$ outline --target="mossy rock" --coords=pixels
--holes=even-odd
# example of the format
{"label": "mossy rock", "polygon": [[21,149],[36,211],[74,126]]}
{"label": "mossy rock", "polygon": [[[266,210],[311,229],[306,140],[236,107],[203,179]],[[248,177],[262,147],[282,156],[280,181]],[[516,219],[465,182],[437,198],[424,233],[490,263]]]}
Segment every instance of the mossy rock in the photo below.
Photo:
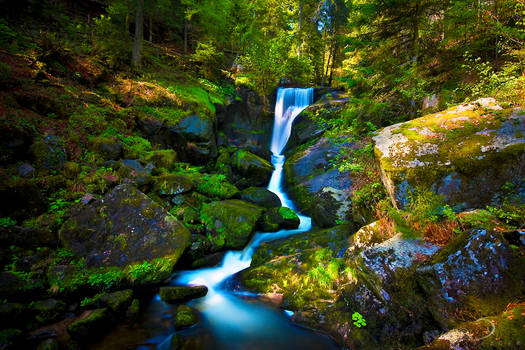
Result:
{"label": "mossy rock", "polygon": [[160,196],[173,196],[191,191],[194,186],[193,181],[188,177],[180,175],[167,174],[167,175],[158,176],[154,180],[155,184],[154,187],[154,191]]}
{"label": "mossy rock", "polygon": [[221,174],[198,174],[191,177],[196,186],[196,191],[202,194],[211,198],[228,199],[236,196],[239,192],[238,188],[234,185],[227,181],[225,176]]}
{"label": "mossy rock", "polygon": [[114,138],[104,137],[89,137],[88,148],[89,150],[102,156],[106,160],[117,160],[121,158],[123,154],[123,148],[121,144]]}
{"label": "mossy rock", "polygon": [[10,303],[0,303],[0,329],[5,329],[11,327],[17,327],[22,328],[26,326],[30,322],[28,318],[29,318],[30,314],[28,307],[24,304],[18,303],[8,302]]}
{"label": "mossy rock", "polygon": [[485,98],[440,112],[384,128],[373,138],[375,145],[375,153],[380,162],[383,182],[395,206],[405,208],[413,191],[417,188],[423,188],[444,196],[444,201],[458,211],[468,208],[483,208],[487,205],[495,205],[501,202],[505,196],[503,186],[510,182],[518,189],[521,200],[525,201],[525,195],[522,190],[525,171],[521,165],[525,156],[525,111],[518,109],[504,110],[491,98]]}
{"label": "mossy rock", "polygon": [[201,212],[201,220],[205,225],[210,235],[209,239],[213,243],[215,251],[226,249],[241,249],[247,244],[251,236],[255,232],[258,222],[264,209],[250,203],[238,200],[214,201],[203,205]]}
{"label": "mossy rock", "polygon": [[121,177],[130,179],[133,182],[140,188],[147,188],[152,181],[152,178],[148,170],[137,160],[130,159],[126,159],[121,161],[121,165],[118,172]]}
{"label": "mossy rock", "polygon": [[69,325],[67,329],[68,333],[75,339],[83,341],[92,342],[99,338],[106,333],[112,328],[114,321],[109,310],[106,308],[99,308],[101,309],[90,310],[83,313],[78,320]]}
{"label": "mossy rock", "polygon": [[248,202],[264,207],[268,208],[275,207],[281,207],[281,202],[278,196],[274,193],[262,187],[250,187],[243,190],[239,193],[239,199]]}
{"label": "mossy rock", "polygon": [[62,166],[62,174],[68,179],[75,179],[81,171],[81,167],[78,163],[67,161],[69,162],[65,162]]}
{"label": "mossy rock", "polygon": [[190,232],[171,215],[137,189],[130,185],[119,185],[110,193],[100,200],[84,207],[72,214],[71,218],[66,221],[59,232],[60,240],[64,247],[71,249],[76,256],[85,258],[86,267],[106,267],[117,266],[122,267],[136,263],[141,263],[158,259],[163,259],[166,264],[173,266],[189,243]]}
{"label": "mossy rock", "polygon": [[262,229],[267,232],[272,232],[276,231],[280,229],[294,229],[299,228],[300,220],[296,213],[292,209],[284,207],[275,208],[275,207],[267,210],[263,216],[263,220]]}
{"label": "mossy rock", "polygon": [[36,322],[40,325],[51,323],[58,320],[59,318],[63,316],[66,310],[66,304],[62,301],[54,299],[49,299],[45,300],[40,300],[35,302],[31,304],[31,308],[35,315]]}
{"label": "mossy rock", "polygon": [[198,317],[197,310],[187,305],[180,305],[177,307],[177,311],[174,322],[175,328],[178,329],[192,326],[198,323]]}
{"label": "mossy rock", "polygon": [[270,179],[274,168],[272,164],[263,158],[245,150],[239,149],[232,156],[232,166],[241,176],[247,178],[251,184],[257,186],[266,185]]}
{"label": "mossy rock", "polygon": [[178,160],[177,154],[175,150],[167,149],[165,150],[157,150],[149,152],[144,158],[144,161],[153,163],[156,167],[160,168],[164,168],[168,170],[172,170],[175,164]]}
{"label": "mossy rock", "polygon": [[67,160],[66,152],[60,140],[56,136],[52,135],[46,135],[40,139],[36,140],[31,147],[32,152],[34,156],[36,165],[38,168],[42,168],[50,170],[55,170],[60,168]]}
{"label": "mossy rock", "polygon": [[131,303],[126,311],[126,318],[130,320],[134,320],[138,318],[140,311],[140,303],[139,299],[133,299]]}
{"label": "mossy rock", "polygon": [[98,294],[94,297],[90,301],[83,306],[86,308],[103,308],[105,307],[114,312],[120,314],[124,313],[130,305],[133,299],[133,290],[129,289],[110,293],[104,293]]}
{"label": "mossy rock", "polygon": [[209,289],[205,286],[167,286],[165,287],[161,287],[159,291],[159,295],[162,300],[167,303],[181,303],[193,299],[202,297],[206,295]]}

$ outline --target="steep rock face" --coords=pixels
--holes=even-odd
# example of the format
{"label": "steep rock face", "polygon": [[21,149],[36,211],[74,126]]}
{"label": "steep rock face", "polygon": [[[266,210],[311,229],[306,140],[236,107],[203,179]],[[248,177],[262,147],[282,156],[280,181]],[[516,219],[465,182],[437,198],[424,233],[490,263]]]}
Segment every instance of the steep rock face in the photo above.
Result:
{"label": "steep rock face", "polygon": [[235,146],[244,149],[257,155],[269,161],[271,154],[269,150],[273,125],[273,112],[269,110],[268,106],[256,92],[245,89],[238,90],[241,100],[234,101],[223,110],[217,112],[218,145],[223,146]]}
{"label": "steep rock face", "polygon": [[322,116],[326,119],[337,117],[339,112],[346,104],[349,100],[349,98],[341,92],[334,92],[326,94],[313,104],[309,106],[299,114],[293,122],[290,137],[286,146],[285,147],[285,152],[288,157],[291,154],[295,148],[309,141],[321,136],[326,130],[326,126],[321,124],[315,120],[315,116]]}
{"label": "steep rock face", "polygon": [[488,204],[496,204],[503,199],[502,186],[509,182],[513,183],[520,193],[521,198],[525,198],[525,169],[522,165],[525,161],[525,111],[517,109],[513,110],[504,110],[490,97],[407,122],[385,127],[374,139],[376,155],[380,162],[383,182],[396,206],[403,208],[408,204],[410,193],[417,187],[423,187],[445,196],[445,201],[457,210],[483,207]]}
{"label": "steep rock face", "polygon": [[217,146],[215,128],[215,122],[213,118],[208,116],[191,115],[176,121],[160,120],[152,116],[144,117],[138,120],[139,126],[146,136],[149,139],[154,143],[162,145],[165,148],[173,148],[177,153],[181,161],[188,162],[194,164],[202,164],[217,157]]}
{"label": "steep rock face", "polygon": [[81,209],[65,222],[59,233],[59,238],[64,247],[71,249],[76,256],[85,257],[87,267],[112,266],[124,266],[131,263],[147,261],[157,258],[167,258],[174,265],[188,244],[190,236],[189,231],[172,216],[137,189],[130,185],[119,185],[110,193],[100,200]]}
{"label": "steep rock face", "polygon": [[322,138],[314,144],[301,150],[297,150],[286,162],[284,167],[286,186],[301,211],[308,211],[315,223],[322,227],[334,226],[338,220],[352,220],[351,190],[352,184],[349,172],[341,172],[330,163],[344,147],[350,147],[349,143],[343,142],[336,145],[326,138]]}

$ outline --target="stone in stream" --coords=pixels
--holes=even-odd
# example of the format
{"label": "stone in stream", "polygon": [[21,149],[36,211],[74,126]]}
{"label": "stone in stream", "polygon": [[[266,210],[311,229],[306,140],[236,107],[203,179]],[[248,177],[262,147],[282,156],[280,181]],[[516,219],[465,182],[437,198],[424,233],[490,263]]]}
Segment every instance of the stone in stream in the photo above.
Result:
{"label": "stone in stream", "polygon": [[264,207],[268,208],[275,207],[281,207],[281,202],[278,196],[274,193],[262,187],[250,187],[243,190],[239,193],[239,198],[244,201],[248,202]]}
{"label": "stone in stream", "polygon": [[268,232],[274,232],[280,229],[294,229],[298,228],[300,224],[300,220],[298,216],[292,209],[284,207],[276,208],[275,207],[267,210],[263,216],[263,222],[262,227],[263,231]]}
{"label": "stone in stream", "polygon": [[182,328],[189,327],[198,323],[198,317],[197,310],[187,305],[179,305],[177,308],[176,314],[174,322],[175,328],[178,329]]}
{"label": "stone in stream", "polygon": [[208,290],[207,286],[166,286],[159,289],[159,295],[161,299],[165,302],[170,303],[181,303],[193,299],[202,297],[206,295]]}
{"label": "stone in stream", "polygon": [[83,341],[92,342],[99,338],[103,335],[112,327],[115,322],[110,312],[107,308],[101,308],[99,309],[85,311],[77,320],[68,326],[67,330],[70,335],[75,339]]}
{"label": "stone in stream", "polygon": [[417,189],[423,188],[444,196],[444,201],[458,211],[470,208],[479,208],[500,203],[505,196],[505,187],[513,186],[522,200],[525,198],[525,167],[522,166],[525,161],[525,111],[521,109],[502,109],[493,98],[484,98],[473,102],[453,107],[445,111],[386,127],[373,137],[376,155],[380,162],[382,179],[395,206],[405,208],[409,202],[411,194]]}

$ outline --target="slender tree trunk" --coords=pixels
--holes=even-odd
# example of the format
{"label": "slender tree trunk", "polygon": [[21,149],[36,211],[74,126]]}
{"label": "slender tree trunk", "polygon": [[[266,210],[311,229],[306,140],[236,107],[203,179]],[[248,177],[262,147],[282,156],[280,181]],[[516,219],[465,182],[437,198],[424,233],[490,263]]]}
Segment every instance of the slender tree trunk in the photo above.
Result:
{"label": "slender tree trunk", "polygon": [[153,42],[153,24],[152,15],[150,15],[149,18],[149,41],[152,42]]}
{"label": "slender tree trunk", "polygon": [[184,53],[187,54],[188,52],[188,39],[189,23],[188,19],[185,19],[184,30]]}
{"label": "slender tree trunk", "polygon": [[299,13],[299,28],[298,26],[299,40],[297,50],[297,56],[300,57],[302,52],[301,53],[302,43],[302,24],[303,6],[303,2],[304,1],[300,0]]}
{"label": "slender tree trunk", "polygon": [[323,86],[324,86],[326,81],[326,77],[328,77],[328,72],[331,62],[332,60],[333,62],[333,54],[332,47],[329,52],[329,56],[327,61],[326,64],[326,68],[324,73],[323,74]]}
{"label": "slender tree trunk", "polygon": [[335,64],[336,59],[337,47],[337,42],[335,38],[334,37],[334,42],[332,50],[333,50],[332,57],[332,59],[330,67],[330,73],[328,82],[328,86],[331,86],[332,84],[333,72]]}
{"label": "slender tree trunk", "polygon": [[140,67],[141,65],[143,44],[144,34],[143,25],[144,27],[144,12],[143,14],[144,6],[144,0],[137,0],[136,5],[136,9],[135,32],[135,38],[133,52],[132,60],[135,67]]}

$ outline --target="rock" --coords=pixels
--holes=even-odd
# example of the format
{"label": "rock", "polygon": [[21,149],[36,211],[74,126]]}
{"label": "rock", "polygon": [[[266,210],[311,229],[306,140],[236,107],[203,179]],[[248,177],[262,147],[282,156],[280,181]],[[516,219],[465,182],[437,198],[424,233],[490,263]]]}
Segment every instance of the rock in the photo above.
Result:
{"label": "rock", "polygon": [[196,187],[196,191],[205,196],[213,198],[226,199],[232,198],[237,195],[239,191],[237,187],[226,180],[225,176],[221,174],[204,174],[202,175],[196,175],[193,179]]}
{"label": "rock", "polygon": [[15,327],[24,328],[29,320],[28,319],[29,314],[28,309],[24,304],[10,302],[8,303],[0,303],[0,329],[5,329],[11,327]]}
{"label": "rock", "polygon": [[89,193],[86,193],[82,198],[81,200],[84,205],[90,204],[91,203],[96,200],[96,197]]}
{"label": "rock", "polygon": [[295,201],[300,212],[305,211],[310,213],[315,224],[324,227],[333,226],[343,221],[353,222],[353,216],[351,196],[352,186],[351,171],[341,172],[330,163],[341,150],[347,147],[352,147],[352,143],[343,143],[336,145],[326,138],[322,138],[313,145],[295,153],[287,160],[284,166],[286,186],[290,195]]}
{"label": "rock", "polygon": [[440,101],[439,96],[435,94],[430,95],[432,96],[426,96],[423,98],[422,105],[422,114],[424,115],[438,112],[441,104]]}
{"label": "rock", "polygon": [[249,183],[256,186],[266,185],[270,179],[274,168],[272,164],[264,159],[254,154],[239,148],[232,156],[232,165],[235,171],[236,171],[243,177],[247,178],[248,182]]}
{"label": "rock", "polygon": [[270,150],[270,145],[273,123],[273,111],[270,111],[261,97],[255,92],[241,87],[237,92],[240,96],[240,100],[235,100],[222,111],[218,110],[216,115],[217,123],[217,139],[219,146],[235,146],[244,149],[265,159],[269,160],[271,156]]}
{"label": "rock", "polygon": [[89,150],[102,156],[106,160],[117,160],[121,158],[123,153],[123,149],[121,144],[114,138],[102,137],[91,137],[89,139],[88,148]]}
{"label": "rock", "polygon": [[174,165],[178,159],[177,154],[174,150],[170,149],[164,150],[158,150],[150,152],[147,155],[144,159],[147,162],[152,162],[156,167],[160,168],[164,168],[168,170],[172,170]]}
{"label": "rock", "polygon": [[451,108],[445,111],[384,128],[373,138],[375,145],[375,153],[380,162],[382,179],[395,206],[405,208],[409,201],[410,194],[417,188],[423,188],[444,196],[444,201],[458,211],[470,208],[483,208],[487,205],[495,205],[501,202],[504,196],[502,188],[507,182],[511,183],[518,189],[521,200],[525,200],[524,183],[525,169],[521,165],[525,159],[525,112],[521,110],[503,110],[491,97]]}
{"label": "rock", "polygon": [[133,160],[125,159],[127,160],[122,160],[121,164],[122,164],[119,170],[119,174],[123,177],[128,177],[132,181],[140,188],[146,187],[152,180],[151,176],[147,170],[138,160]]}
{"label": "rock", "polygon": [[22,177],[27,178],[31,177],[35,174],[35,170],[31,165],[27,163],[23,163],[23,164],[19,166],[18,171],[18,175]]}
{"label": "rock", "polygon": [[197,310],[189,306],[185,305],[179,305],[177,308],[177,312],[175,318],[175,328],[178,329],[182,328],[189,327],[198,323],[198,319]]}
{"label": "rock", "polygon": [[14,163],[21,160],[29,159],[31,155],[29,151],[30,147],[33,142],[33,131],[28,127],[19,126],[15,128],[11,123],[3,123],[0,126],[0,134],[3,136],[0,140],[0,164],[5,164]]}
{"label": "rock", "polygon": [[512,300],[520,295],[525,279],[525,272],[519,266],[521,259],[515,256],[501,234],[480,229],[465,233],[455,238],[430,264],[418,268],[419,283],[428,295],[428,302],[432,307],[434,318],[444,327],[449,327],[458,313],[465,310],[482,309],[488,306],[491,310],[504,309],[508,300]]}
{"label": "rock", "polygon": [[74,322],[68,326],[67,331],[73,338],[84,341],[92,342],[99,338],[106,333],[112,328],[114,322],[108,309],[104,308],[90,310],[85,312]]}
{"label": "rock", "polygon": [[36,161],[36,165],[40,168],[51,169],[58,169],[66,160],[66,154],[65,150],[56,136],[52,135],[48,135],[38,140],[31,146],[32,152]]}
{"label": "rock", "polygon": [[58,238],[56,234],[50,230],[44,228],[34,227],[24,227],[14,225],[16,226],[4,227],[0,227],[0,243],[6,247],[13,245],[27,248],[48,247],[56,247],[58,243]]}
{"label": "rock", "polygon": [[137,299],[133,299],[126,312],[126,318],[128,318],[130,320],[134,320],[138,318],[140,311],[140,301]]}
{"label": "rock", "polygon": [[40,342],[36,349],[39,350],[58,350],[60,349],[60,345],[57,339],[53,338],[49,338]]}
{"label": "rock", "polygon": [[66,310],[66,304],[60,300],[52,299],[48,299],[46,300],[40,300],[33,303],[31,305],[32,310],[35,314],[35,318],[37,323],[41,325],[51,323],[57,321],[61,317],[62,317]]}
{"label": "rock", "polygon": [[93,299],[85,308],[103,308],[105,307],[114,312],[118,314],[123,314],[128,308],[132,302],[133,298],[133,292],[131,289],[124,290],[111,293],[105,293],[97,294]]}
{"label": "rock", "polygon": [[266,232],[272,232],[276,231],[280,229],[294,229],[299,228],[300,220],[296,213],[292,209],[283,207],[277,208],[274,207],[267,210],[263,217],[263,230]]}
{"label": "rock", "polygon": [[169,174],[156,177],[154,180],[155,184],[154,187],[154,191],[160,196],[173,196],[191,191],[194,186],[193,181],[189,178],[182,175],[177,175]]}
{"label": "rock", "polygon": [[239,198],[244,201],[252,203],[259,206],[268,208],[275,207],[281,207],[281,202],[278,196],[274,193],[262,187],[250,187],[243,190],[239,193]]}
{"label": "rock", "polygon": [[159,295],[162,300],[167,303],[181,303],[193,299],[202,297],[206,295],[208,290],[207,286],[169,286],[165,287],[161,287],[159,291]]}
{"label": "rock", "polygon": [[200,268],[207,267],[215,266],[222,262],[224,258],[225,252],[218,252],[212,254],[206,255],[201,258],[195,259],[191,264],[191,268],[196,269]]}
{"label": "rock", "polygon": [[255,231],[258,221],[261,216],[263,209],[250,203],[238,200],[227,200],[208,203],[203,205],[201,212],[201,219],[205,225],[210,236],[209,238],[214,246],[213,250],[216,251],[224,249],[241,249],[247,244],[251,236]]}
{"label": "rock", "polygon": [[338,117],[341,110],[350,99],[340,92],[327,93],[318,101],[304,109],[293,121],[290,137],[284,149],[286,156],[289,157],[295,148],[319,137],[326,131],[326,125],[321,125],[314,121],[314,116],[321,115],[326,119],[330,119]]}
{"label": "rock", "polygon": [[23,330],[12,328],[7,328],[5,329],[0,330],[0,347],[2,347],[2,349],[12,349],[10,348],[16,349],[15,344],[18,344],[22,339]]}
{"label": "rock", "polygon": [[33,179],[14,178],[4,179],[0,182],[0,198],[3,198],[0,202],[0,211],[3,217],[10,217],[20,222],[30,217],[38,216],[47,210],[47,202],[42,194],[38,185]]}
{"label": "rock", "polygon": [[172,216],[140,191],[130,185],[119,185],[100,200],[75,212],[64,224],[59,232],[60,240],[64,247],[72,250],[76,256],[85,258],[85,262],[87,267],[112,266],[125,266],[132,263],[140,263],[158,258],[163,258],[173,266],[178,259],[189,242],[190,232]]}

